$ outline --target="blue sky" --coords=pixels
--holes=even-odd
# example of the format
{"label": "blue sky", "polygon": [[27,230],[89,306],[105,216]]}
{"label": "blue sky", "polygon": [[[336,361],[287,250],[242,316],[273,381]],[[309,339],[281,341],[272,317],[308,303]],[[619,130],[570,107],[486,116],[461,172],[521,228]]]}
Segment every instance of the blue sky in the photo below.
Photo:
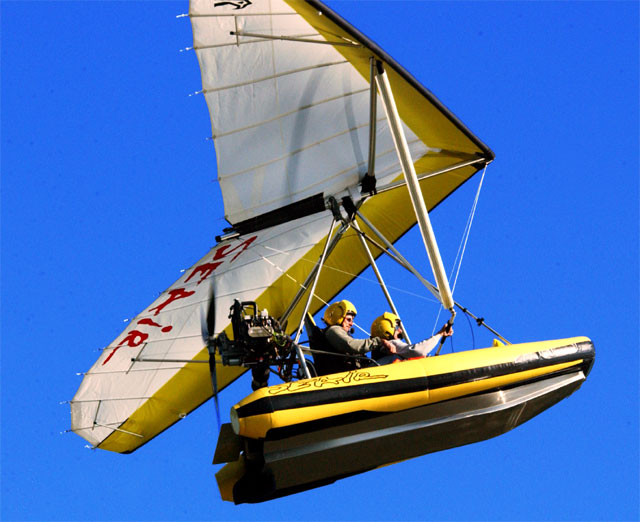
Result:
{"label": "blue sky", "polygon": [[[454,297],[515,343],[587,334],[596,346],[596,364],[588,380],[576,394],[516,430],[492,440],[415,459],[341,481],[327,487],[258,505],[234,506],[219,499],[211,461],[217,438],[213,405],[208,403],[133,455],[86,450],[82,439],[65,431],[69,426],[68,401],[98,354],[132,318],[206,252],[223,226],[209,121],[203,97],[187,95],[202,88],[196,55],[178,50],[192,45],[190,23],[174,16],[188,11],[186,2],[3,2],[2,9],[2,303],[1,518],[5,520],[630,520],[639,518],[638,341],[639,8],[637,2],[333,2],[329,4],[403,65],[496,152],[496,161],[489,166]],[[446,267],[452,264],[478,181],[467,184],[432,214]],[[412,310],[408,326],[414,339],[428,335],[436,321],[437,308],[413,281],[387,263],[400,310]],[[400,241],[400,250],[429,273],[421,242],[414,230]],[[248,381],[241,379],[221,395],[222,415],[248,392]],[[359,305],[359,319],[365,329],[384,304],[377,297]],[[469,348],[472,341],[466,320],[458,318],[453,349]],[[362,279],[343,295],[357,301],[372,285]],[[477,348],[492,339],[475,330]]]}

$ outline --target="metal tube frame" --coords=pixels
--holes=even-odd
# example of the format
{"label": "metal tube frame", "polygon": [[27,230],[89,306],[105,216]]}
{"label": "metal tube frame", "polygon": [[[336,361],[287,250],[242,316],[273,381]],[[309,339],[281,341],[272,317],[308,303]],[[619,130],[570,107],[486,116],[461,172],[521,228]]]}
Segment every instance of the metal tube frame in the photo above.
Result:
{"label": "metal tube frame", "polygon": [[310,289],[309,294],[301,319],[294,342],[294,344],[298,357],[300,367],[302,367],[306,378],[311,378],[301,347],[297,344],[303,328],[305,316],[309,309],[312,300],[314,296],[315,289],[320,275],[320,270],[325,261],[333,232],[336,222],[335,217],[332,221],[331,225],[318,266],[312,286]]}
{"label": "metal tube frame", "polygon": [[[317,263],[302,284],[300,289],[294,297],[285,311],[279,319],[279,323],[283,325],[288,319],[307,289],[309,284],[315,276],[320,267]],[[331,241],[328,251],[327,256],[331,253],[344,233],[350,226],[344,223]]]}
{"label": "metal tube frame", "polygon": [[209,364],[208,360],[179,359],[170,359],[148,358],[141,358],[131,358],[131,362],[147,362],[170,363],[202,363]]}
{"label": "metal tube frame", "polygon": [[358,210],[355,214],[382,240],[384,244],[395,256],[389,256],[417,277],[420,281],[434,296],[437,300],[441,302],[440,294],[437,288],[423,277],[404,257],[383,234],[379,232],[371,222]]}
{"label": "metal tube frame", "polygon": [[[378,268],[374,258],[355,219],[352,222],[353,228],[359,232],[358,237],[369,259],[369,261],[384,294],[394,314],[399,317],[400,316]],[[408,333],[403,324],[403,330],[407,343],[412,344]]]}
{"label": "metal tube frame", "polygon": [[[444,174],[452,171],[476,164],[489,164],[484,157],[471,160],[463,161],[445,168],[421,174],[417,176],[418,181]],[[396,181],[377,189],[378,194],[401,187],[407,184],[406,181]]]}

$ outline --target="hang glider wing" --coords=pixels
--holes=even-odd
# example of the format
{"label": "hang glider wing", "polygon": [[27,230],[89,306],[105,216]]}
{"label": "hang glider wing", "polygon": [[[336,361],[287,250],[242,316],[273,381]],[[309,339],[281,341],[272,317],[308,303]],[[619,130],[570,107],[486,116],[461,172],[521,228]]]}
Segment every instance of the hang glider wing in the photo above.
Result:
{"label": "hang glider wing", "polygon": [[[320,257],[333,216],[327,208],[328,198],[351,198],[370,223],[393,243],[416,223],[407,191],[398,184],[401,173],[392,139],[382,110],[375,119],[375,176],[379,194],[362,199],[359,183],[369,171],[370,87],[371,59],[381,63],[389,78],[427,206],[429,211],[493,159],[493,153],[431,94],[371,41],[319,2],[267,0],[218,1],[194,0],[189,7],[195,48],[202,72],[203,91],[210,113],[225,215],[231,225],[230,233],[129,324],[125,331],[109,345],[86,375],[71,405],[72,429],[97,448],[126,453],[135,450],[210,398],[212,391],[203,332],[210,295],[215,296],[215,333],[230,332],[227,312],[234,299],[255,301],[275,317],[282,317]],[[314,314],[370,264],[355,232],[350,228],[336,245],[322,270],[310,311]],[[219,365],[217,373],[219,390],[237,378],[244,369]],[[294,331],[301,319],[303,302],[288,311],[288,332]],[[360,222],[363,232],[372,233],[367,224]]]}

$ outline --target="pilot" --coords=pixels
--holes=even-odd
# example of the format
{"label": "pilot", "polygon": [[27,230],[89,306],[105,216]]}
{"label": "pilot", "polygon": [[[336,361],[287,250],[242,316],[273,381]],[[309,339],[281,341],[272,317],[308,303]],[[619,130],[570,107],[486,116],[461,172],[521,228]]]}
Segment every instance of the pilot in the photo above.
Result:
{"label": "pilot", "polygon": [[350,302],[346,300],[333,303],[329,306],[324,313],[323,320],[328,326],[324,333],[326,340],[336,352],[341,353],[355,355],[363,355],[369,352],[394,354],[396,349],[394,345],[386,339],[379,337],[368,339],[354,339],[350,334],[354,332],[352,328],[357,312],[355,306]]}
{"label": "pilot", "polygon": [[[443,337],[448,337],[453,334],[453,330],[447,322],[434,336],[415,344],[409,344],[403,341],[403,333],[399,317],[389,312],[385,312],[374,320],[371,326],[371,337],[386,340],[394,346],[395,350],[393,353],[401,358],[406,359],[420,357],[426,357],[438,344]],[[383,355],[379,358],[375,352],[372,356],[381,364],[385,364],[393,360],[387,356]]]}

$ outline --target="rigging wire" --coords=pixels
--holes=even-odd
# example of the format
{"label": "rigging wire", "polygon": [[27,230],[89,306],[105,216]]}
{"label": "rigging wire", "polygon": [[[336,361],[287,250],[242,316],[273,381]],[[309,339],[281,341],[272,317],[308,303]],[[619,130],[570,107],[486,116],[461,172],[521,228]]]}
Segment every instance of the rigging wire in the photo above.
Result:
{"label": "rigging wire", "polygon": [[[455,290],[464,255],[469,237],[472,224],[475,214],[486,171],[488,165],[485,165],[478,187],[476,194],[463,236],[463,242],[459,248],[456,257],[456,261],[459,258],[458,266],[452,287],[452,292]],[[455,266],[455,260],[454,262],[454,268]]]}
{"label": "rigging wire", "polygon": [[[488,164],[486,164],[483,170],[476,193],[462,236],[449,278],[449,283],[453,279],[453,283],[451,286],[451,292],[454,293],[456,287],[459,274],[461,269],[463,257],[465,252],[471,228],[476,211],[479,198]],[[439,318],[443,308],[440,306],[432,331],[432,335],[434,334],[439,323]],[[455,278],[453,276],[455,270]]]}

